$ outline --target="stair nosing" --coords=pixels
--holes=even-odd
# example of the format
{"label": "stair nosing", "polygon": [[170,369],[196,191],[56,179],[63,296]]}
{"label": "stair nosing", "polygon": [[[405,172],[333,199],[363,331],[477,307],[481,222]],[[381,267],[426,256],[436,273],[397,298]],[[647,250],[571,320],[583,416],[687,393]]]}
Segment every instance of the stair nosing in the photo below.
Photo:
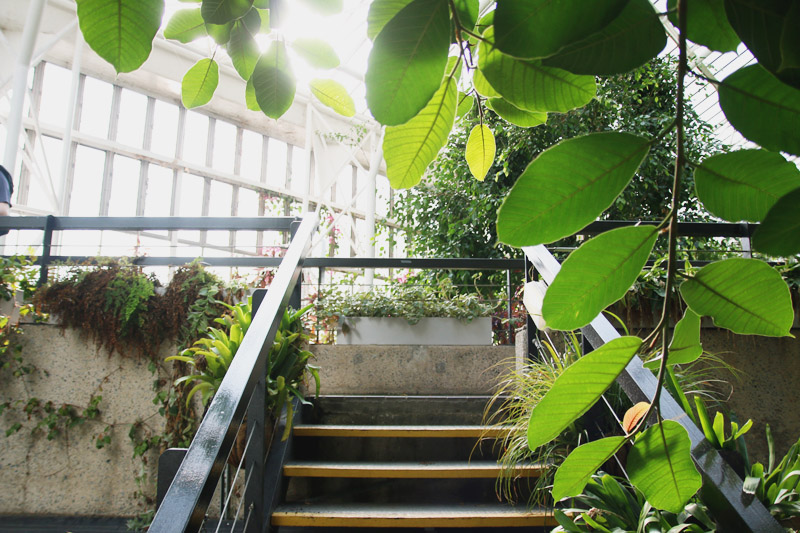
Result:
{"label": "stair nosing", "polygon": [[[284,465],[283,476],[292,477],[359,478],[427,479],[456,479],[495,478],[501,473],[510,470],[494,461],[444,461],[422,462],[367,462],[293,461]],[[520,464],[511,471],[518,477],[538,477],[546,468],[539,464]]]}
{"label": "stair nosing", "polygon": [[506,435],[510,430],[505,428],[477,425],[365,425],[355,424],[351,425],[343,424],[298,424],[293,427],[294,436],[325,436],[329,437],[340,436],[367,437],[476,437],[493,437]]}

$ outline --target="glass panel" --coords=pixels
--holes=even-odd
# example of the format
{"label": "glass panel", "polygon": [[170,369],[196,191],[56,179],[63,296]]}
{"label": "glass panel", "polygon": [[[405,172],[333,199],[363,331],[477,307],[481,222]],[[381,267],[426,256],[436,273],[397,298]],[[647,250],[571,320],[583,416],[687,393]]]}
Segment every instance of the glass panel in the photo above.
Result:
{"label": "glass panel", "polygon": [[114,158],[114,168],[108,212],[109,216],[125,216],[129,217],[136,216],[136,212],[139,184],[141,163],[137,160],[122,156],[116,155]]}
{"label": "glass panel", "polygon": [[177,127],[179,115],[179,111],[177,106],[169,103],[157,100],[155,105],[154,120],[154,130],[153,130],[151,151],[171,157],[175,156],[175,151],[177,136]]}
{"label": "glass panel", "polygon": [[261,163],[263,139],[262,135],[256,133],[248,130],[243,131],[242,148],[242,154],[240,176],[246,179],[254,181],[260,181],[261,171]]}
{"label": "glass panel", "polygon": [[139,148],[143,147],[143,139],[145,127],[147,104],[147,96],[127,89],[122,89],[119,121],[117,135],[117,141],[122,144]]}
{"label": "glass panel", "polygon": [[149,173],[144,212],[145,216],[170,216],[171,210],[171,203],[173,180],[173,171],[167,168],[151,164],[149,168]]}
{"label": "glass panel", "polygon": [[66,122],[72,75],[71,71],[51,63],[47,63],[44,72],[44,82],[42,86],[42,94],[38,117],[41,123],[57,126],[62,129]]}
{"label": "glass panel", "polygon": [[80,131],[93,136],[102,138],[106,138],[108,133],[109,117],[113,93],[113,85],[87,76],[84,83],[83,100],[80,123]]}
{"label": "glass panel", "polygon": [[193,111],[186,111],[186,119],[183,152],[183,160],[201,166],[205,166],[208,128],[209,117]]}
{"label": "glass panel", "polygon": [[215,133],[213,159],[213,168],[228,173],[234,173],[234,161],[236,141],[236,127],[229,123],[223,121],[217,120],[215,126]]}
{"label": "glass panel", "polygon": [[105,156],[105,152],[83,146],[78,146],[76,151],[75,172],[73,185],[68,212],[70,216],[96,216],[99,212],[100,199]]}

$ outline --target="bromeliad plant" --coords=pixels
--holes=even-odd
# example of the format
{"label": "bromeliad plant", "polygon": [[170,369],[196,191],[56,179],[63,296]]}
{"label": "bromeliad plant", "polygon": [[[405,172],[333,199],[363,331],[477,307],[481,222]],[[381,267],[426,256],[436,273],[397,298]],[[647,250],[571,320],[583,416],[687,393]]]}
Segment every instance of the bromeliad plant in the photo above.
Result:
{"label": "bromeliad plant", "polygon": [[[252,321],[252,296],[245,301],[234,305],[225,304],[231,313],[214,320],[223,328],[209,327],[206,337],[199,340],[179,355],[171,356],[165,359],[186,362],[199,373],[182,376],[175,381],[175,385],[193,386],[186,397],[187,406],[198,392],[201,396],[201,402],[205,406],[217,391],[231,364]],[[297,311],[286,309],[269,354],[267,373],[267,408],[275,416],[279,415],[285,405],[288,411],[285,439],[291,429],[292,411],[292,396],[305,401],[300,388],[307,374],[313,377],[315,384],[315,395],[319,394],[320,383],[319,368],[309,363],[312,353],[303,348],[309,337],[303,332],[302,317],[313,306],[309,305]]]}

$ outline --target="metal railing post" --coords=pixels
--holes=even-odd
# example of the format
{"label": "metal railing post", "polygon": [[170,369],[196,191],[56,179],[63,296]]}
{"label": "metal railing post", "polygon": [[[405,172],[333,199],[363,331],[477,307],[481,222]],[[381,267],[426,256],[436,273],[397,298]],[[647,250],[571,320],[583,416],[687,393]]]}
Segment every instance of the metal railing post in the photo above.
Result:
{"label": "metal railing post", "polygon": [[[538,360],[539,358],[536,339],[538,338],[538,330],[529,313],[525,312],[525,322],[527,350],[526,356],[528,360]],[[526,254],[524,257],[524,282],[527,283],[538,280],[538,274]]]}
{"label": "metal railing post", "polygon": [[511,269],[506,269],[507,293],[507,317],[508,321],[507,330],[508,340],[508,344],[513,344],[514,332],[514,328],[512,315],[513,291],[511,283]]}
{"label": "metal railing post", "polygon": [[[261,533],[265,531],[264,484],[265,458],[269,443],[265,441],[266,375],[268,365],[264,365],[260,370],[247,410],[247,442],[249,442],[245,458],[245,470],[248,481],[245,491],[245,515],[248,516],[245,533]],[[267,289],[256,289],[252,297],[252,314],[254,317],[267,292]]]}
{"label": "metal railing post", "polygon": [[41,263],[40,270],[40,274],[37,286],[42,286],[47,280],[51,253],[51,249],[53,233],[53,229],[55,225],[55,217],[49,214],[46,218],[42,246],[43,244],[43,250],[40,259]]}
{"label": "metal railing post", "polygon": [[[302,283],[302,272],[294,288],[288,304],[288,306],[298,311],[301,307]],[[296,233],[302,221],[297,219],[296,221],[292,222],[290,228],[290,239],[294,239]]]}

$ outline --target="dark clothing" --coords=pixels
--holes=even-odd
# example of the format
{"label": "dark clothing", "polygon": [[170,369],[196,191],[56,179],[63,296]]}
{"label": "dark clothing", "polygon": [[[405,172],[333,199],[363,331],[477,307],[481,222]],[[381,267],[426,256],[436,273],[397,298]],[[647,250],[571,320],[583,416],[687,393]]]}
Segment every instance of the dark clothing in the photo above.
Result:
{"label": "dark clothing", "polygon": [[[7,203],[11,208],[11,196],[13,192],[13,182],[10,173],[0,164],[0,202]],[[9,230],[0,230],[0,236],[8,234]]]}

